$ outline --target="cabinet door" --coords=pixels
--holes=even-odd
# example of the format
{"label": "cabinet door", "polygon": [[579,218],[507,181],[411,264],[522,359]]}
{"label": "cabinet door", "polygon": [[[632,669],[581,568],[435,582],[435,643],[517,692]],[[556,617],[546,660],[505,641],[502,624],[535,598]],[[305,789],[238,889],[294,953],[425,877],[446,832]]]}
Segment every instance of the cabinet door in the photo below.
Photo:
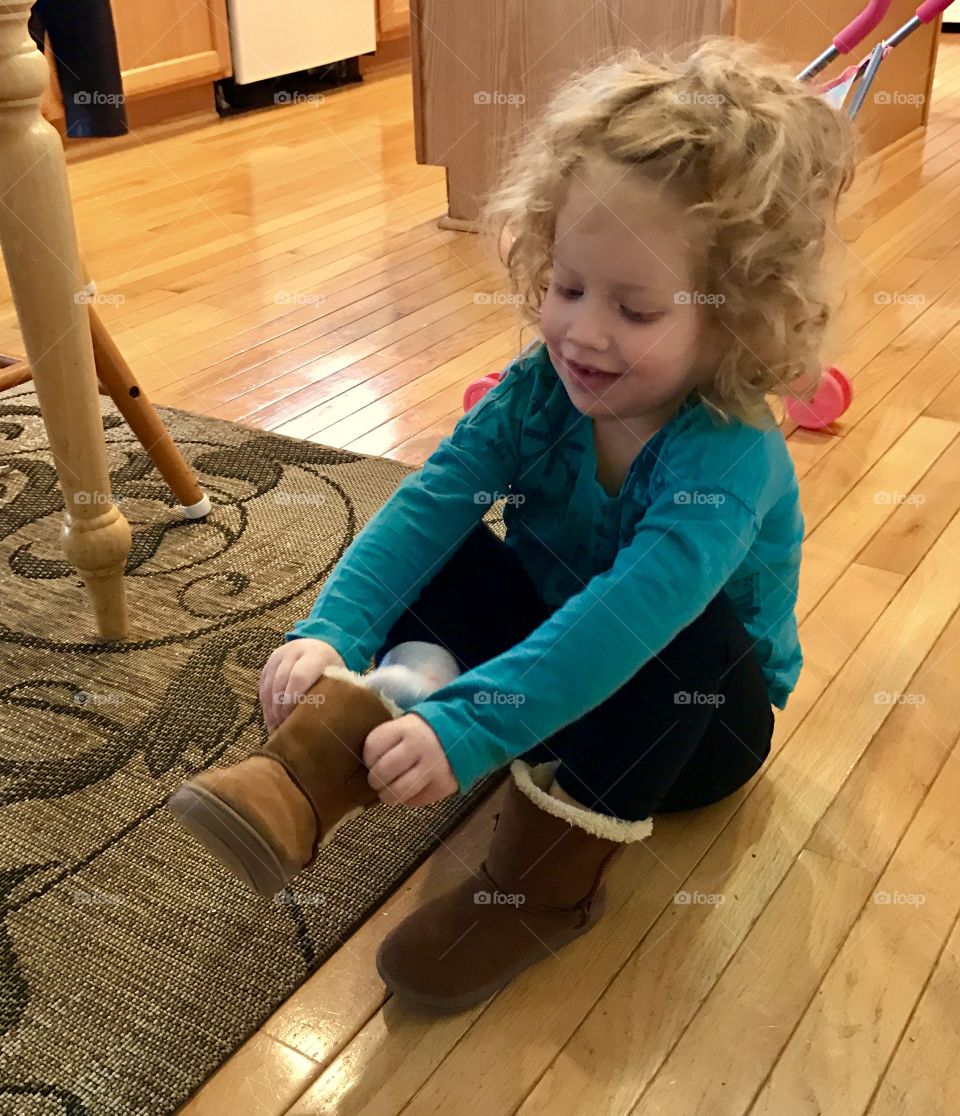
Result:
{"label": "cabinet door", "polygon": [[161,0],[111,0],[125,94],[130,97],[167,90],[229,75],[231,70],[226,0]]}
{"label": "cabinet door", "polygon": [[410,25],[410,9],[409,0],[377,0],[378,6],[378,39],[398,37],[409,33]]}

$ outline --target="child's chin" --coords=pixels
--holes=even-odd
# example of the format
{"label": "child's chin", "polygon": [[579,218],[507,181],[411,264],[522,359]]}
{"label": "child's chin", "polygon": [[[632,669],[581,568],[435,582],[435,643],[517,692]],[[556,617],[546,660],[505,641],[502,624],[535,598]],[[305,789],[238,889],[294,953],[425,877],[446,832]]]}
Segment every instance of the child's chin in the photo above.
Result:
{"label": "child's chin", "polygon": [[601,398],[581,389],[571,387],[565,383],[564,385],[571,403],[579,411],[584,414],[597,415],[609,415],[613,413],[606,402]]}

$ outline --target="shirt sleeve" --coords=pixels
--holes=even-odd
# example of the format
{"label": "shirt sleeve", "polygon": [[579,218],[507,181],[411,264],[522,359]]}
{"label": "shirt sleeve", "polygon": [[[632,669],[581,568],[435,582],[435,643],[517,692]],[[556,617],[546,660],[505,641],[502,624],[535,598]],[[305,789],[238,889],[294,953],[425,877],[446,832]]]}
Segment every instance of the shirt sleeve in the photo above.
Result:
{"label": "shirt sleeve", "polygon": [[743,500],[721,486],[676,482],[667,485],[647,510],[629,544],[622,547],[610,569],[594,577],[519,644],[462,675],[407,710],[420,716],[435,730],[463,794],[483,776],[500,767],[602,703],[702,613],[744,559],[758,531],[757,513]]}
{"label": "shirt sleeve", "polygon": [[363,673],[399,615],[417,596],[498,497],[503,496],[518,473],[518,429],[528,382],[526,374],[512,364],[501,379],[462,418],[421,467],[404,478],[385,503],[361,529],[326,580],[309,616],[295,624],[284,640],[306,637],[321,639],[334,646],[350,669]]}

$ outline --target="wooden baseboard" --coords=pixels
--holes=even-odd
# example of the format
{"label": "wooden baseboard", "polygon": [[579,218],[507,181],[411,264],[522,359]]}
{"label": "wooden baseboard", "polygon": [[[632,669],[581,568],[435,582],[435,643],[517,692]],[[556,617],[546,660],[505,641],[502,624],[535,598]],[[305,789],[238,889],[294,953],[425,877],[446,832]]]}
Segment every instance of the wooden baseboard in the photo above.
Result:
{"label": "wooden baseboard", "polygon": [[187,86],[157,94],[128,98],[126,106],[129,126],[133,129],[169,122],[187,116],[204,116],[209,120],[217,119],[217,115],[213,80],[196,85]]}
{"label": "wooden baseboard", "polygon": [[474,233],[479,233],[479,222],[453,217],[448,214],[446,214],[437,219],[437,226],[442,229]]}

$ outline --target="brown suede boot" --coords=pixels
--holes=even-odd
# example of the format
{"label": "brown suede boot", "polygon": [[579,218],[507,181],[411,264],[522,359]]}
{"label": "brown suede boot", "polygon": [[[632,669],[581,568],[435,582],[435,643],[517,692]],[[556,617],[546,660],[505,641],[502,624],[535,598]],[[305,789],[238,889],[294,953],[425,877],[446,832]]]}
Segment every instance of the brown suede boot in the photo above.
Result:
{"label": "brown suede boot", "polygon": [[414,912],[384,938],[377,953],[377,968],[386,986],[404,1001],[432,1012],[458,1012],[478,1004],[508,983],[515,975],[592,928],[605,910],[604,878],[612,862],[628,843],[645,839],[652,830],[652,820],[626,821],[571,805],[547,793],[558,761],[532,766],[520,759],[513,761],[503,808],[498,816],[489,852],[478,873]]}
{"label": "brown suede boot", "polygon": [[342,824],[379,800],[377,793],[369,784],[362,754],[365,738],[374,727],[404,712],[394,702],[362,684],[362,676],[341,666],[330,666],[271,735],[264,749],[230,767],[206,771],[181,784],[167,802],[177,820],[229,869],[261,896],[272,897],[314,860],[320,846],[328,843]]}

